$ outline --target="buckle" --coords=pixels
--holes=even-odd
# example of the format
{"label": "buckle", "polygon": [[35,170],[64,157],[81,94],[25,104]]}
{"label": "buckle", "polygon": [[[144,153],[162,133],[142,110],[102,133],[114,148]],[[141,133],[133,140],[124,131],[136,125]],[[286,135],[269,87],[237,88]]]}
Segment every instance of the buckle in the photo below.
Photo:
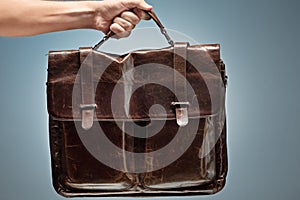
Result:
{"label": "buckle", "polygon": [[80,106],[82,117],[82,127],[84,130],[88,130],[93,126],[94,114],[95,110],[97,106],[96,104],[81,104]]}
{"label": "buckle", "polygon": [[97,105],[95,104],[80,104],[80,109],[83,110],[90,110],[98,108],[97,107]]}
{"label": "buckle", "polygon": [[175,105],[176,118],[177,124],[181,127],[183,127],[187,125],[188,123],[188,111],[187,109],[189,105],[189,102],[173,102],[171,103],[174,107]]}

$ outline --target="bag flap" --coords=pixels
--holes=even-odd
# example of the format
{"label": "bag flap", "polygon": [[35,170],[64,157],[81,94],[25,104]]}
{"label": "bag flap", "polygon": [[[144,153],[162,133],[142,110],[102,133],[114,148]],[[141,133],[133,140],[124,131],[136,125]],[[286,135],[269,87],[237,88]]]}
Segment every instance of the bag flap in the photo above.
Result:
{"label": "bag flap", "polygon": [[[173,47],[154,50],[138,50],[125,55],[115,55],[102,52],[94,51],[88,56],[92,56],[93,73],[92,78],[95,88],[96,119],[100,120],[125,120],[130,119],[137,120],[162,119],[175,119],[175,111],[172,102],[176,101],[176,96],[172,90],[174,86],[173,59]],[[186,77],[188,85],[193,89],[188,91],[187,98],[189,102],[188,115],[190,118],[207,116],[216,114],[224,107],[225,89],[222,77],[220,72],[221,68],[220,51],[218,43],[210,45],[201,45],[189,46],[187,51]],[[80,105],[82,100],[80,75],[79,70],[82,63],[80,61],[80,52],[77,50],[70,50],[66,51],[49,51],[48,68],[47,95],[48,113],[54,118],[65,120],[81,120],[81,115]]]}

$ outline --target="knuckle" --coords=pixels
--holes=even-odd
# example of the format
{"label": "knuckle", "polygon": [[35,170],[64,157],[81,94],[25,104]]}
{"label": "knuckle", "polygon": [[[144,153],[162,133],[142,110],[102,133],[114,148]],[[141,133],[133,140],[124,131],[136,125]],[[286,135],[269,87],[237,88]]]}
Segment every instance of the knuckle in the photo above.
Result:
{"label": "knuckle", "polygon": [[123,29],[127,30],[127,31],[132,29],[134,27],[134,23],[133,25],[130,21],[128,21],[125,19],[119,19],[121,20],[117,20],[115,23],[122,27]]}
{"label": "knuckle", "polygon": [[129,23],[126,23],[123,28],[126,30],[131,30],[133,28],[133,24]]}
{"label": "knuckle", "polygon": [[136,16],[136,17],[133,18],[132,21],[134,24],[138,24],[140,22],[140,18]]}
{"label": "knuckle", "polygon": [[137,24],[140,20],[140,16],[139,18],[138,14],[135,13],[130,11],[126,11],[122,13],[120,17],[135,24]]}
{"label": "knuckle", "polygon": [[121,26],[115,23],[113,23],[110,27],[111,31],[112,31],[117,34],[123,32],[122,27],[119,27]]}
{"label": "knuckle", "polygon": [[123,12],[122,12],[120,16],[122,17],[120,18],[127,18],[130,14],[130,12],[129,11],[125,11]]}
{"label": "knuckle", "polygon": [[117,23],[121,20],[120,19],[119,17],[115,17],[113,20],[114,23]]}

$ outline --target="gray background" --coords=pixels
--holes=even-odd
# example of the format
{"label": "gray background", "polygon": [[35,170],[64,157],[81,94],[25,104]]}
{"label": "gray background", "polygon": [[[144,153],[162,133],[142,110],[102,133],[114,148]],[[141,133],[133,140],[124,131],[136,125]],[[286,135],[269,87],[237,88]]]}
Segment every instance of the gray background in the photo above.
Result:
{"label": "gray background", "polygon": [[[227,184],[224,190],[216,195],[201,197],[191,197],[187,199],[229,199],[249,199],[266,200],[297,199],[300,187],[299,174],[300,162],[299,149],[300,143],[299,122],[300,100],[299,89],[300,83],[299,48],[300,42],[299,37],[300,1],[296,0],[180,0],[148,0],[154,7],[161,19],[167,27],[185,33],[201,43],[220,43],[222,48],[222,56],[227,66],[229,81],[227,100],[228,122],[229,171]],[[64,199],[55,193],[51,185],[46,102],[46,90],[47,51],[55,49],[76,49],[81,46],[89,46],[95,43],[102,34],[92,30],[76,30],[67,32],[51,33],[33,37],[17,38],[0,38],[0,95],[0,200],[31,200],[49,199],[53,200]],[[151,22],[143,22],[139,27],[153,26]]]}

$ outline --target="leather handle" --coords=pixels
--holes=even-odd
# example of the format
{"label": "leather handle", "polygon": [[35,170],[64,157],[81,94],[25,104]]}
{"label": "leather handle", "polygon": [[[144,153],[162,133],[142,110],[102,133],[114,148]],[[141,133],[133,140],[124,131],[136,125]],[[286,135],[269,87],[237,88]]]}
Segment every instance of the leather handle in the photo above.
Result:
{"label": "leather handle", "polygon": [[160,29],[165,28],[158,18],[154,11],[150,10],[152,11],[145,11],[151,18],[152,19],[154,20],[157,25]]}
{"label": "leather handle", "polygon": [[[174,42],[168,34],[165,28],[153,10],[149,11],[144,10],[144,12],[148,14],[153,21],[154,19],[154,21],[160,29],[162,34],[163,34],[168,42],[171,46],[174,46]],[[109,31],[103,38],[103,39],[94,46],[93,49],[96,50],[106,41],[111,37],[115,35],[115,33],[111,31]]]}

